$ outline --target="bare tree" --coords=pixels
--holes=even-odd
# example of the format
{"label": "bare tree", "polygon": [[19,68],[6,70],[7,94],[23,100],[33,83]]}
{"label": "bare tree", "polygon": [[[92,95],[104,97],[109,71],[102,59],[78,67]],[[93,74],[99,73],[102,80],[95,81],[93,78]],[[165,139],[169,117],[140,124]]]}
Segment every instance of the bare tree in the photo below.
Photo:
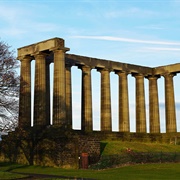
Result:
{"label": "bare tree", "polygon": [[18,114],[19,86],[19,77],[17,71],[18,66],[19,68],[19,64],[14,55],[14,51],[10,50],[10,46],[4,42],[0,40],[0,132],[5,131],[10,131],[16,127],[17,125]]}

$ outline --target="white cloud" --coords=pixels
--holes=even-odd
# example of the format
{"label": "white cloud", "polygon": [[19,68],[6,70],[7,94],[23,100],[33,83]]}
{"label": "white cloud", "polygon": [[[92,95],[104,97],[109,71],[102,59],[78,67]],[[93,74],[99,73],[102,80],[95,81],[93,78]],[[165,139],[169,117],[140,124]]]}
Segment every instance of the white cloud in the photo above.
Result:
{"label": "white cloud", "polygon": [[120,37],[106,36],[71,36],[74,38],[89,39],[101,40],[114,41],[124,42],[131,43],[136,43],[147,44],[162,45],[176,45],[180,46],[180,42],[176,42],[162,41],[156,41],[146,40],[136,39],[124,38]]}

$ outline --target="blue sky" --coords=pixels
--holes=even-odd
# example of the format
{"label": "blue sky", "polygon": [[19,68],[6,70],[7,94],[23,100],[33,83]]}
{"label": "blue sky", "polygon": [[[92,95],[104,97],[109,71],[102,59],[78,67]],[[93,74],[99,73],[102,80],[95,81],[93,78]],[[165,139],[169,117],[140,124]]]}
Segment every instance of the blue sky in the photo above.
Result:
{"label": "blue sky", "polygon": [[[154,67],[168,64],[179,63],[180,59],[180,1],[170,0],[138,0],[110,0],[71,0],[26,0],[20,1],[16,0],[0,0],[0,38],[9,44],[14,49],[43,40],[55,37],[65,38],[66,47],[70,48],[70,53],[112,60],[128,63]],[[73,92],[74,90],[73,102],[75,107],[73,111],[74,119],[81,119],[80,118],[80,86],[81,71],[73,66]],[[94,70],[92,71],[93,83],[93,99],[94,113],[94,128],[99,129],[99,107],[100,85],[99,87],[100,74]],[[117,75],[111,74],[111,88],[113,109],[113,115],[114,123],[113,128],[117,130],[117,118],[118,114],[117,107]],[[129,83],[130,108],[131,108],[130,114],[132,123],[131,128],[132,132],[135,128],[135,122],[134,117],[135,113],[134,106],[135,94],[134,83],[134,79],[129,75],[128,77]],[[164,80],[162,76],[158,81],[159,89],[159,97],[161,105],[161,117],[162,131],[164,131]],[[175,95],[177,106],[177,124],[180,124],[178,118],[180,115],[180,95],[178,91],[180,87],[180,79],[178,74],[174,79],[175,89]],[[147,101],[147,120],[148,118],[148,80],[145,80]],[[79,120],[74,123],[74,128],[79,128],[80,124]],[[180,131],[180,125],[177,130]]]}

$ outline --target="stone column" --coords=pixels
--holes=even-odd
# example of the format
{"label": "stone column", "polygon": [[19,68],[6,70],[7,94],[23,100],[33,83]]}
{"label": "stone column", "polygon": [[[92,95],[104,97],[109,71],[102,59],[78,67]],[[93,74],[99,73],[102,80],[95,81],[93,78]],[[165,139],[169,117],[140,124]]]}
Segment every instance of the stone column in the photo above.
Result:
{"label": "stone column", "polygon": [[119,132],[130,132],[129,121],[129,105],[128,94],[128,90],[127,73],[125,72],[118,72],[120,71],[116,72],[116,73],[119,77]]}
{"label": "stone column", "polygon": [[72,93],[71,78],[71,65],[67,64],[66,65],[66,71],[65,69],[66,73],[66,115],[67,123],[69,128],[72,129]]}
{"label": "stone column", "polygon": [[165,108],[166,114],[165,112],[166,116],[166,131],[167,133],[172,132],[177,132],[176,123],[176,113],[175,106],[174,91],[173,78],[175,74],[166,74],[164,75],[165,81]]}
{"label": "stone column", "polygon": [[50,125],[50,60],[46,59],[46,125]]}
{"label": "stone column", "polygon": [[54,50],[54,85],[53,104],[53,125],[67,125],[66,118],[66,88],[65,83],[66,85],[65,68],[65,50],[57,49],[58,50]]}
{"label": "stone column", "polygon": [[47,119],[46,114],[47,116],[46,102],[47,104],[46,97],[46,89],[47,91],[46,82],[46,58],[45,60],[46,54],[39,52],[39,53],[35,55],[35,85],[34,102],[34,126],[38,126],[40,125],[42,126],[47,125]]}
{"label": "stone column", "polygon": [[141,132],[145,133],[146,131],[146,114],[145,103],[145,99],[144,82],[144,76],[141,74],[134,74],[133,76],[135,77],[136,81],[136,132]]}
{"label": "stone column", "polygon": [[27,127],[31,127],[31,63],[32,57],[28,56],[23,56],[25,57],[21,57],[17,58],[21,61],[21,67],[20,84],[20,92],[19,109],[19,126],[20,128]]}
{"label": "stone column", "polygon": [[105,69],[102,69],[98,71],[102,72],[101,73],[101,131],[112,131],[111,112],[111,101],[110,84],[110,77],[109,70]]}
{"label": "stone column", "polygon": [[81,130],[85,131],[89,131],[88,132],[93,130],[92,123],[92,97],[91,80],[91,68],[86,66],[81,66],[83,67],[80,67],[82,71],[82,95],[81,112]]}
{"label": "stone column", "polygon": [[149,81],[149,113],[150,129],[150,133],[160,133],[160,126],[159,109],[158,92],[157,79],[160,77],[156,76],[149,76],[147,77]]}

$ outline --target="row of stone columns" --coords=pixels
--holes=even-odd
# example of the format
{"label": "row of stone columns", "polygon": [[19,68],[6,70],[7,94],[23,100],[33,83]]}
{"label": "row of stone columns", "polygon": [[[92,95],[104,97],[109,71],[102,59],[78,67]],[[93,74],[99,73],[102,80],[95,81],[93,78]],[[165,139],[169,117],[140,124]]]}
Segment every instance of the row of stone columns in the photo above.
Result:
{"label": "row of stone columns", "polygon": [[[50,62],[47,57],[48,55],[45,53],[39,52],[32,56],[28,56],[20,57],[19,58],[21,62],[21,81],[20,92],[19,125],[21,127],[31,127],[31,60],[35,58],[35,77],[34,100],[34,126],[43,126],[50,125],[50,70],[49,68]],[[57,49],[53,51],[54,55],[54,79],[53,102],[53,125],[67,125],[66,120],[66,110],[68,102],[66,102],[66,81],[65,76],[66,78],[65,61],[65,56],[64,56],[66,49]],[[67,92],[69,96],[71,92]],[[69,82],[69,86],[72,84]],[[67,87],[68,89],[68,84]]]}
{"label": "row of stone columns", "polygon": [[[19,126],[30,126],[31,122],[31,60],[35,57],[35,81],[34,104],[34,126],[43,125],[50,125],[50,79],[49,66],[51,62],[47,58],[47,54],[40,52],[31,56],[27,56],[21,57],[21,78],[20,101]],[[53,50],[54,58],[54,79],[53,102],[53,125],[72,127],[72,98],[71,75],[71,64],[65,64],[65,49],[57,49]],[[84,65],[78,66],[82,71],[82,91],[81,114],[81,130],[86,131],[92,131],[93,129],[92,101],[91,72],[91,67]],[[110,70],[103,68],[96,69],[101,73],[101,131],[112,131],[111,108],[110,76]],[[119,132],[130,132],[129,112],[129,108],[127,72],[115,71],[119,78]],[[136,81],[136,132],[146,132],[146,111],[145,104],[144,75],[136,73],[131,75],[134,76]],[[150,132],[155,133],[159,133],[160,131],[159,104],[158,99],[158,91],[157,80],[160,76],[148,76],[149,84],[149,108]],[[165,82],[165,97],[166,119],[166,132],[176,132],[176,125],[175,106],[174,95],[173,78],[174,74],[164,74]]]}
{"label": "row of stone columns", "polygon": [[[91,68],[86,66],[81,67],[82,71],[82,107],[81,111],[82,115],[82,129],[87,131],[92,130],[92,104],[91,81],[91,76],[90,74]],[[111,112],[111,104],[110,81],[110,74],[109,70],[105,69],[97,69],[101,74],[101,131],[112,131]],[[130,132],[129,117],[129,107],[128,90],[128,86],[127,77],[128,73],[119,71],[115,71],[119,78],[119,132]],[[157,79],[161,76],[148,76],[149,84],[149,109],[150,131],[152,133],[160,133],[160,122],[159,109],[158,92]],[[166,125],[166,132],[176,132],[176,116],[174,95],[173,74],[166,74],[162,76],[164,76],[165,80],[165,91]],[[145,100],[144,79],[144,75],[140,74],[132,74],[136,80],[136,132],[146,132],[146,111]]]}
{"label": "row of stone columns", "polygon": [[[81,67],[82,73],[82,106],[81,110],[82,116],[81,123],[82,121],[82,129],[88,131],[92,130],[92,104],[91,81],[91,73],[90,75],[91,68],[86,66]],[[97,69],[101,74],[101,131],[112,131],[111,112],[111,104],[110,81],[110,74],[109,70],[105,69]],[[128,73],[119,71],[115,71],[119,78],[119,132],[130,132],[129,111],[128,86],[127,77]],[[160,133],[160,118],[159,111],[158,90],[157,79],[161,76],[148,76],[149,84],[149,109],[150,131],[152,133]],[[146,111],[145,100],[144,79],[144,75],[140,74],[132,74],[136,80],[136,132],[146,132]],[[165,93],[166,123],[166,132],[176,132],[176,124],[174,92],[173,78],[174,74],[164,74],[165,82]]]}

